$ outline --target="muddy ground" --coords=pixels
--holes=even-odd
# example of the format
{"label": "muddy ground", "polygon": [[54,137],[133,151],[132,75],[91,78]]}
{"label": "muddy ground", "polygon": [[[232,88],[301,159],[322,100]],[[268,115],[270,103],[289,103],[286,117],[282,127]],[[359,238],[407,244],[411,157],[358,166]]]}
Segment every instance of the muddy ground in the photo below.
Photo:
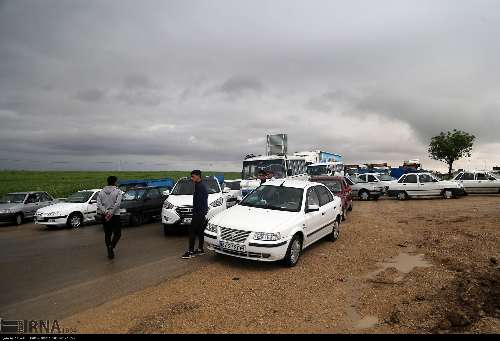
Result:
{"label": "muddy ground", "polygon": [[79,332],[120,333],[345,333],[500,333],[500,196],[469,196],[458,199],[423,199],[406,201],[384,200],[365,202],[355,202],[354,210],[342,225],[341,238],[336,242],[322,241],[306,250],[297,266],[289,270],[278,264],[260,263],[207,254],[211,262],[198,271],[91,309],[62,321],[63,326],[76,328]]}

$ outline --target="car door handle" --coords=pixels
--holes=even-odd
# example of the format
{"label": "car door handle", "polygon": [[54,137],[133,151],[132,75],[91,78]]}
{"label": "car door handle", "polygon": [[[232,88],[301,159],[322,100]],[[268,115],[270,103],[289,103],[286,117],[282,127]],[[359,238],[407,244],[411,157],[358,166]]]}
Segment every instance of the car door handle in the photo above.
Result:
{"label": "car door handle", "polygon": [[421,184],[419,185],[424,186],[426,184]]}

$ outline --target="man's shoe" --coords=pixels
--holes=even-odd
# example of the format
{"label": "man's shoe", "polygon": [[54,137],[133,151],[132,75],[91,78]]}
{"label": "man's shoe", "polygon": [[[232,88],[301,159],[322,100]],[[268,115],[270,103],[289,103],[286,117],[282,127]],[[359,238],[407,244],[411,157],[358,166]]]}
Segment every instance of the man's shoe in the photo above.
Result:
{"label": "man's shoe", "polygon": [[199,249],[195,251],[194,254],[196,256],[201,256],[205,254],[205,251],[203,249]]}
{"label": "man's shoe", "polygon": [[108,257],[109,259],[113,259],[114,257],[114,252],[112,247],[109,247],[107,248],[108,252]]}
{"label": "man's shoe", "polygon": [[194,253],[189,251],[187,251],[182,257],[182,259],[190,259],[195,257]]}

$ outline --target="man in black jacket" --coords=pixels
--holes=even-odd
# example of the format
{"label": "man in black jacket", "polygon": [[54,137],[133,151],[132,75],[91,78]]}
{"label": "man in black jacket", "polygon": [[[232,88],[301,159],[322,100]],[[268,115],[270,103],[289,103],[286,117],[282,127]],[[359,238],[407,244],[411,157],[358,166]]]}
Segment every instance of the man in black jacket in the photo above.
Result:
{"label": "man in black jacket", "polygon": [[[208,212],[208,192],[206,187],[202,180],[202,175],[200,170],[193,170],[191,173],[191,180],[193,181],[195,189],[193,195],[193,212],[192,222],[189,228],[189,250],[181,258],[187,259],[195,257],[197,255],[204,255],[204,231],[207,223],[206,216]],[[196,237],[198,237],[198,249],[195,251],[195,245]]]}

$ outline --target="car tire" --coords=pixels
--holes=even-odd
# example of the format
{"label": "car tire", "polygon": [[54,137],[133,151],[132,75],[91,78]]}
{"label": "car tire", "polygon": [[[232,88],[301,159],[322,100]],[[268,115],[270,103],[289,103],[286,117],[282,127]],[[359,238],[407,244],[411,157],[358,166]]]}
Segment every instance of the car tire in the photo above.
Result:
{"label": "car tire", "polygon": [[442,194],[444,199],[450,199],[454,198],[454,194],[452,190],[448,189],[445,189]]}
{"label": "car tire", "polygon": [[298,262],[301,254],[302,248],[302,238],[297,234],[295,235],[294,235],[290,242],[284,259],[283,260],[283,264],[287,267],[295,267]]}
{"label": "car tire", "polygon": [[15,215],[14,225],[15,224],[17,226],[21,225],[23,222],[24,218],[22,213],[19,213]]}
{"label": "car tire", "polygon": [[403,201],[407,199],[408,197],[407,193],[404,191],[400,191],[402,192],[398,192],[397,197],[398,200]]}
{"label": "car tire", "polygon": [[360,199],[364,201],[368,201],[370,198],[370,193],[366,190],[361,190],[358,195]]}
{"label": "car tire", "polygon": [[334,223],[334,226],[332,232],[328,235],[328,239],[333,242],[334,242],[339,239],[340,233],[340,220],[338,219],[336,219]]}
{"label": "car tire", "polygon": [[81,227],[83,223],[83,216],[79,213],[73,213],[69,215],[67,222],[67,226],[70,228],[77,229]]}

